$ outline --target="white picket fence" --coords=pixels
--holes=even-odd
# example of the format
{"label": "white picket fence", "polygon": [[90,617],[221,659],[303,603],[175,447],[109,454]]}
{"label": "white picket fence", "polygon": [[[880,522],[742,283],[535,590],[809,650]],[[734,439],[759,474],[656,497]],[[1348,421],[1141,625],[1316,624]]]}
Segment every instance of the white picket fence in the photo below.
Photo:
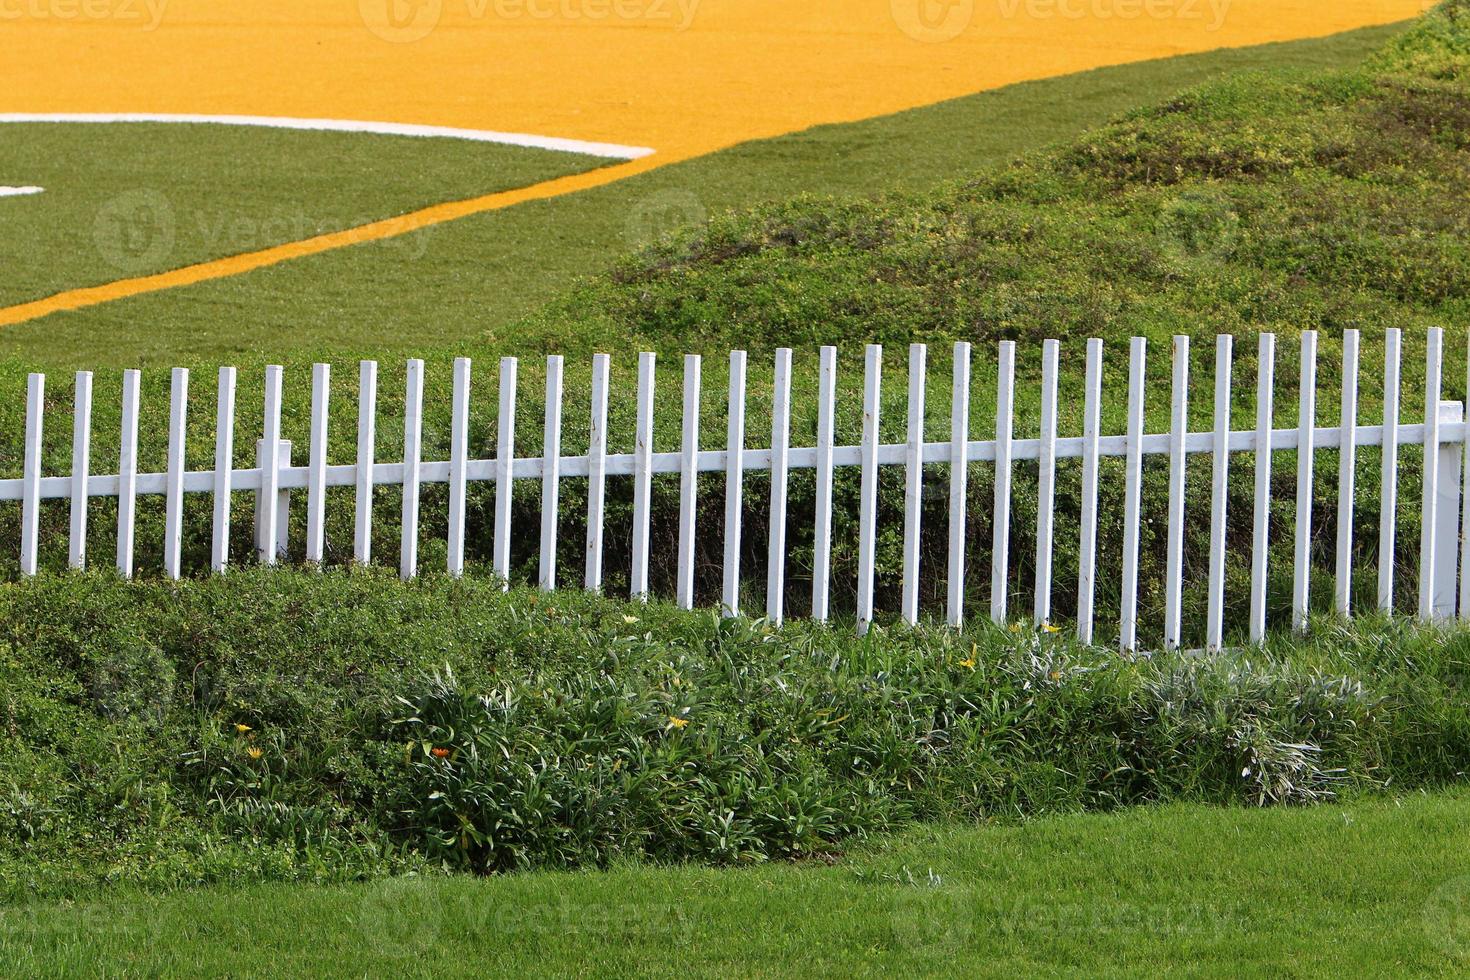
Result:
{"label": "white picket fence", "polygon": [[[790,445],[792,351],[775,354],[771,448],[745,449],[746,353],[730,353],[727,445],[715,451],[698,446],[701,357],[684,357],[681,450],[653,453],[655,355],[639,355],[635,452],[607,453],[609,356],[593,358],[589,453],[561,455],[563,358],[547,360],[544,456],[515,458],[516,358],[501,360],[497,456],[471,459],[469,441],[471,362],[463,357],[453,363],[451,459],[438,462],[422,460],[423,361],[407,361],[403,460],[380,463],[375,445],[377,364],[361,362],[356,463],[328,464],[329,365],[315,365],[307,466],[291,465],[289,443],[281,438],[282,367],[266,369],[263,432],[253,469],[233,469],[236,369],[219,369],[215,469],[188,473],[184,464],[189,372],[173,370],[166,473],[137,472],[140,372],[124,372],[119,475],[90,474],[92,374],[76,376],[72,472],[48,478],[41,473],[44,375],[29,376],[23,478],[0,481],[0,500],[22,501],[21,571],[36,574],[41,501],[70,498],[70,566],[86,566],[88,498],[118,498],[117,568],[132,576],[137,497],[162,494],[167,502],[163,571],[180,577],[184,494],[213,494],[212,569],[223,572],[229,562],[231,491],[255,491],[257,557],[268,565],[286,553],[286,515],[292,491],[306,490],[306,561],[323,560],[326,493],[333,487],[356,488],[354,560],[371,562],[374,486],[402,486],[401,575],[412,578],[418,569],[420,490],[425,483],[448,483],[448,573],[464,570],[467,483],[495,481],[493,570],[504,579],[510,575],[513,480],[540,480],[543,500],[539,552],[539,586],[555,589],[560,486],[563,479],[589,479],[584,587],[601,590],[606,479],[634,478],[631,594],[649,594],[651,479],[655,473],[681,475],[676,600],[693,607],[698,473],[726,475],[722,606],[732,616],[739,607],[743,474],[771,472],[766,617],[779,624],[783,618],[789,473],[800,468],[816,469],[812,615],[828,619],[834,468],[861,467],[857,599],[858,630],[865,631],[873,619],[879,467],[902,466],[906,477],[901,615],[908,624],[918,622],[923,467],[948,466],[949,510],[946,622],[957,627],[964,620],[967,480],[972,463],[996,468],[989,616],[1007,621],[1013,466],[1032,459],[1040,466],[1033,621],[1050,622],[1057,459],[1081,457],[1082,468],[1076,634],[1093,643],[1096,582],[1099,459],[1122,456],[1126,472],[1119,636],[1122,649],[1137,648],[1139,541],[1143,456],[1167,455],[1169,475],[1164,644],[1172,649],[1181,643],[1186,456],[1209,453],[1213,467],[1206,637],[1212,649],[1224,638],[1227,481],[1233,454],[1251,454],[1255,480],[1249,637],[1258,642],[1266,631],[1267,542],[1273,453],[1297,454],[1293,622],[1300,627],[1308,615],[1314,450],[1340,449],[1335,606],[1349,613],[1357,448],[1383,446],[1377,604],[1392,612],[1399,446],[1426,445],[1421,506],[1419,617],[1470,615],[1470,574],[1459,580],[1462,465],[1470,470],[1463,405],[1440,401],[1443,331],[1428,333],[1423,424],[1400,424],[1400,331],[1386,331],[1382,424],[1358,424],[1359,334],[1344,333],[1340,424],[1317,427],[1317,334],[1301,334],[1299,426],[1273,428],[1274,335],[1259,336],[1256,426],[1243,432],[1230,429],[1233,339],[1216,338],[1213,431],[1188,432],[1189,337],[1173,338],[1170,431],[1145,433],[1145,340],[1130,342],[1126,434],[1100,434],[1104,348],[1100,340],[1087,341],[1081,438],[1057,438],[1059,341],[1043,343],[1040,439],[1014,439],[1015,343],[1000,343],[995,438],[974,440],[970,424],[971,349],[967,342],[954,345],[951,440],[925,442],[926,348],[909,349],[907,441],[886,446],[878,441],[882,348],[866,347],[861,444],[835,445],[837,350],[821,348],[816,446],[796,449]],[[1470,528],[1470,494],[1464,495],[1464,519]]]}

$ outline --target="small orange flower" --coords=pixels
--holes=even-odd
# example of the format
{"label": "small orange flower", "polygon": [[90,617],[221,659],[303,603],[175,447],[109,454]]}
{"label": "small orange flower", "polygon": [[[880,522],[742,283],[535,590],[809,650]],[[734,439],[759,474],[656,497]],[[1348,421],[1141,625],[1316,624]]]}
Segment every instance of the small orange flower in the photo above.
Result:
{"label": "small orange flower", "polygon": [[431,749],[431,754],[438,759],[446,759],[451,753],[451,749],[444,747],[435,747]]}

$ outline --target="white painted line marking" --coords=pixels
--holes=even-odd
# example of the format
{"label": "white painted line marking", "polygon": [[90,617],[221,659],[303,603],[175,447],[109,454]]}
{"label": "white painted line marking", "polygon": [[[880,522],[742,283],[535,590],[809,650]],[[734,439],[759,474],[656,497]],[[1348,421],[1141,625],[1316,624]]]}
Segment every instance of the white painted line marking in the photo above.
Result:
{"label": "white painted line marking", "polygon": [[44,189],[37,186],[0,186],[0,197],[23,196],[32,195],[42,193]]}
{"label": "white painted line marking", "polygon": [[419,137],[447,138],[501,144],[627,160],[638,159],[655,153],[651,148],[525,134],[424,125],[363,121],[233,115],[164,114],[145,113],[0,113],[0,123],[133,123],[212,124],[312,131],[340,132]]}

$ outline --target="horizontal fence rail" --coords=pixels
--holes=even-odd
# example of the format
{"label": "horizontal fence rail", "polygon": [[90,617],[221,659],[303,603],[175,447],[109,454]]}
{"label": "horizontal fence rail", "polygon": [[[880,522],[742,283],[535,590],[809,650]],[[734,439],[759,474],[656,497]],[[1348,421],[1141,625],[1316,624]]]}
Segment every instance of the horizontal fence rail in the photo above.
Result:
{"label": "horizontal fence rail", "polygon": [[[635,599],[649,595],[651,477],[680,475],[675,600],[692,609],[699,474],[725,474],[721,606],[731,616],[739,611],[744,473],[771,473],[766,617],[783,621],[790,473],[815,469],[812,607],[814,619],[829,618],[834,470],[859,467],[857,629],[865,632],[873,620],[878,477],[881,467],[903,467],[902,584],[897,606],[905,623],[919,620],[923,468],[943,464],[949,471],[945,621],[955,627],[964,622],[969,470],[976,463],[995,468],[990,618],[1008,621],[1014,464],[1034,460],[1038,474],[1033,622],[1051,623],[1057,460],[1081,459],[1079,567],[1075,584],[1078,638],[1093,643],[1097,580],[1099,460],[1124,460],[1119,645],[1137,648],[1142,462],[1147,456],[1166,456],[1169,464],[1164,613],[1164,645],[1180,645],[1186,516],[1209,511],[1207,640],[1212,649],[1223,643],[1227,492],[1231,465],[1248,461],[1254,468],[1248,636],[1257,643],[1265,634],[1273,455],[1286,451],[1296,456],[1292,626],[1306,625],[1311,565],[1313,477],[1317,450],[1339,450],[1334,609],[1345,616],[1350,608],[1358,450],[1382,447],[1376,607],[1393,612],[1400,448],[1423,445],[1417,613],[1424,620],[1470,615],[1470,577],[1460,521],[1470,528],[1470,497],[1460,487],[1470,477],[1469,428],[1461,402],[1442,401],[1443,332],[1427,333],[1422,421],[1401,421],[1402,337],[1393,328],[1385,333],[1382,419],[1365,425],[1358,420],[1359,334],[1343,334],[1338,424],[1318,426],[1317,333],[1301,334],[1298,425],[1274,426],[1276,337],[1259,335],[1254,428],[1232,428],[1234,338],[1216,338],[1210,431],[1189,431],[1190,337],[1172,339],[1169,432],[1145,432],[1147,343],[1134,337],[1129,351],[1126,432],[1101,434],[1104,342],[1088,340],[1080,409],[1082,436],[1058,438],[1060,343],[1050,339],[1041,346],[1040,437],[1015,439],[1015,342],[998,345],[995,431],[977,439],[971,429],[971,346],[954,345],[949,440],[926,441],[927,349],[919,343],[908,349],[906,440],[893,444],[879,442],[882,348],[865,348],[861,442],[835,445],[838,355],[832,346],[819,351],[816,446],[791,446],[792,351],[775,352],[769,448],[746,447],[746,353],[730,353],[726,447],[700,448],[701,357],[684,357],[680,449],[653,451],[655,355],[639,355],[634,451],[607,453],[610,357],[593,357],[588,453],[562,455],[563,360],[547,358],[543,455],[517,458],[514,444],[518,361],[500,360],[496,456],[473,459],[470,446],[471,361],[457,358],[452,370],[450,460],[423,460],[424,362],[407,361],[402,459],[377,459],[377,363],[360,363],[356,461],[328,463],[330,365],[314,366],[306,465],[295,465],[281,428],[283,368],[267,367],[255,467],[235,468],[236,370],[218,371],[214,469],[188,472],[184,465],[190,373],[172,370],[165,472],[138,473],[139,371],[123,372],[119,473],[90,473],[93,374],[81,371],[75,378],[71,473],[41,474],[46,377],[29,375],[22,477],[0,480],[0,501],[21,501],[20,569],[27,576],[36,574],[42,500],[70,500],[69,566],[88,565],[88,500],[118,499],[117,569],[132,576],[137,497],[161,494],[166,508],[163,572],[180,578],[184,495],[213,495],[211,570],[228,568],[232,492],[254,492],[256,558],[269,565],[286,555],[291,495],[306,492],[306,561],[323,561],[326,491],[355,488],[354,560],[371,562],[374,487],[402,487],[400,571],[405,579],[418,574],[419,509],[423,484],[448,484],[447,572],[464,573],[467,484],[495,484],[493,571],[510,578],[513,481],[541,481],[538,585],[556,589],[560,485],[566,479],[588,479],[585,588],[602,589],[606,479],[633,478],[630,592]],[[1185,460],[1201,453],[1212,459],[1209,499],[1185,501]]]}

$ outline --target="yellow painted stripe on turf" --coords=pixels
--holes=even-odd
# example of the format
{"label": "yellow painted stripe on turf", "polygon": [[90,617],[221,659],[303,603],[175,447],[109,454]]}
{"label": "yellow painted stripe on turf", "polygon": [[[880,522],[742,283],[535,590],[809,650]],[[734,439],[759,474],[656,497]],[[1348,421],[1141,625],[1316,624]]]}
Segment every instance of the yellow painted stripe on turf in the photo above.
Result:
{"label": "yellow painted stripe on turf", "polygon": [[240,274],[335,249],[391,238],[455,219],[602,186],[645,171],[668,161],[645,158],[484,196],[434,205],[411,213],[252,252],[204,262],[161,273],[116,281],[98,286],[75,289],[0,310],[0,327],[13,325],[58,312],[75,310],[116,300]]}

